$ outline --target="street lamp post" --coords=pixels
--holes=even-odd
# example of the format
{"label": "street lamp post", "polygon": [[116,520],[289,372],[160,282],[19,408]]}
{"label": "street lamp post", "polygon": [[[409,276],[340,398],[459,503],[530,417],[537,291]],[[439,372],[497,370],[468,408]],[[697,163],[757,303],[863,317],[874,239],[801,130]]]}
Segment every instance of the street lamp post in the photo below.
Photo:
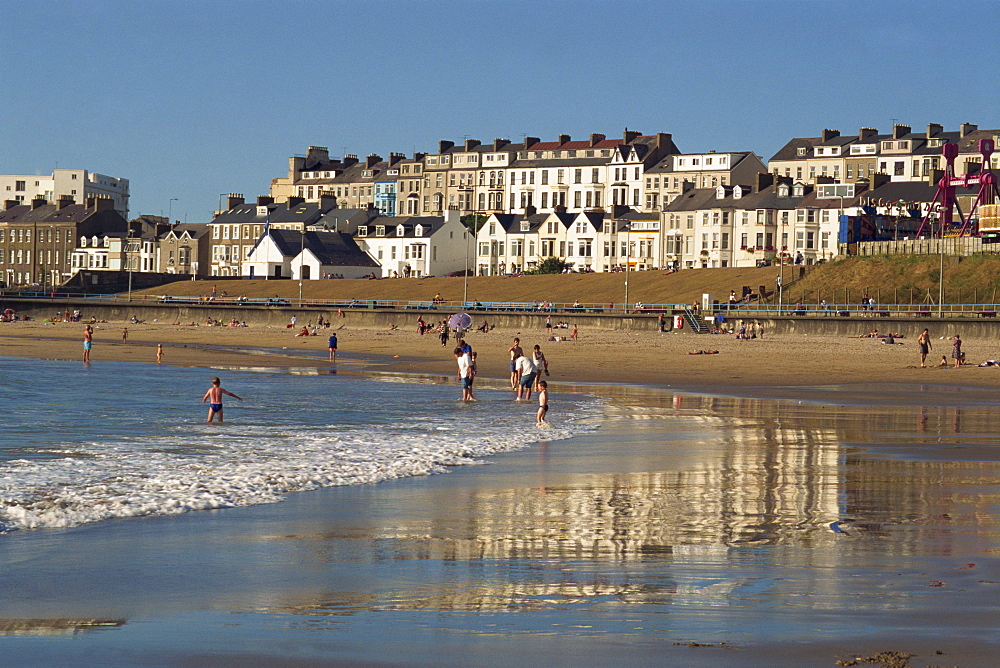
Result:
{"label": "street lamp post", "polygon": [[167,219],[168,224],[170,224],[172,219],[172,202],[174,201],[178,201],[178,198],[170,198],[168,205],[168,221]]}
{"label": "street lamp post", "polygon": [[464,276],[463,303],[463,310],[468,302],[468,284],[469,262],[469,246],[471,242],[471,234],[472,230],[475,230],[478,220],[478,212],[473,212],[472,219],[471,231],[467,225],[465,230],[466,238],[465,269]]}

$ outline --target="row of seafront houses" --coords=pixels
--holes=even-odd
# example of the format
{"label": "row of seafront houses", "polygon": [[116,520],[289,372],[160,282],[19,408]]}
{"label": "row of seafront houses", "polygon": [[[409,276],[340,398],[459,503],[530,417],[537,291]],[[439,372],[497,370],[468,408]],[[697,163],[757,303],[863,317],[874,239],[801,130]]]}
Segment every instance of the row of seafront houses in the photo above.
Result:
{"label": "row of seafront houses", "polygon": [[[780,259],[812,264],[840,255],[859,242],[913,238],[934,199],[943,143],[957,144],[962,173],[998,168],[996,156],[985,166],[976,146],[979,139],[1000,139],[1000,133],[965,124],[955,133],[931,123],[923,133],[898,124],[888,136],[866,128],[848,138],[827,129],[820,137],[792,139],[766,165],[752,152],[680,154],[669,135],[626,132],[620,140],[597,135],[578,142],[563,134],[554,143],[527,136],[521,145],[497,139],[492,144],[440,142],[438,154],[392,155],[387,162],[376,156],[331,161],[323,147],[310,147],[307,156],[290,158],[288,177],[272,181],[271,193],[250,204],[236,194],[209,223],[173,224],[163,217],[145,216],[127,222],[119,204],[98,193],[86,199],[48,192],[6,200],[0,216],[0,280],[10,285],[60,285],[76,274],[123,271],[199,276],[291,278],[424,276],[463,272],[491,275],[529,271],[553,256],[579,271],[751,266]],[[966,210],[974,193],[958,191]],[[462,221],[474,222],[474,237]]]}

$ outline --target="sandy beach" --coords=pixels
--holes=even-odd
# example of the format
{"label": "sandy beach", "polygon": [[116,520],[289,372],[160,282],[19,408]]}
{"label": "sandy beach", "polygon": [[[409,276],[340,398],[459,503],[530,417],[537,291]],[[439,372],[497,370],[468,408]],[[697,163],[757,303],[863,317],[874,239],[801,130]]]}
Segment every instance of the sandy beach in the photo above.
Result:
{"label": "sandy beach", "polygon": [[[538,343],[548,357],[558,406],[558,392],[584,392],[607,398],[592,432],[492,457],[489,466],[461,467],[447,474],[298,493],[277,504],[103,522],[67,529],[19,531],[0,537],[0,649],[17,665],[651,665],[722,666],[937,665],[990,666],[999,649],[992,626],[1000,549],[994,514],[1000,473],[993,415],[1000,400],[995,367],[920,368],[913,336],[892,347],[871,339],[788,335],[741,342],[726,336],[582,331],[579,341],[548,341],[546,331],[498,331],[471,335],[486,388],[503,388],[507,377],[506,349],[515,335],[526,349]],[[128,343],[121,342],[122,323],[98,323],[91,365],[121,361],[155,365],[156,344],[164,344],[164,364],[229,369],[327,369],[326,336],[296,337],[286,328],[128,325]],[[339,341],[338,374],[408,379],[453,375],[454,357],[433,335],[356,327],[334,322]],[[80,361],[83,324],[29,322],[0,324],[0,356]],[[970,362],[999,356],[995,342],[966,340]],[[932,362],[952,350],[933,328]]]}
{"label": "sandy beach", "polygon": [[[958,369],[937,367],[944,355],[950,364],[952,330],[937,329],[931,324],[932,347],[927,368],[920,368],[916,342],[917,328],[893,345],[883,345],[880,339],[805,335],[773,335],[765,331],[762,340],[740,341],[727,335],[580,330],[578,340],[550,341],[545,330],[494,329],[488,333],[471,332],[467,338],[479,355],[480,376],[499,379],[508,378],[508,349],[516,335],[526,351],[539,344],[550,364],[550,381],[566,383],[624,383],[715,391],[764,391],[768,388],[866,383],[940,384],[992,388],[1000,384],[1000,367],[977,367],[981,361],[1000,358],[1000,343],[990,340],[964,340],[968,364]],[[113,322],[96,324],[92,360],[156,363],[156,344],[164,344],[164,363],[187,366],[246,366],[248,358],[262,367],[326,366],[327,335],[337,333],[342,364],[372,366],[392,372],[453,374],[453,339],[443,348],[435,334],[417,335],[414,326],[388,330],[353,325],[349,316],[312,337],[296,337],[294,330],[282,327],[193,326],[153,323],[134,325]],[[81,359],[83,323],[29,322],[0,323],[0,354],[58,360]],[[270,350],[270,355],[249,357],[238,349]],[[128,343],[121,343],[121,330],[128,327]],[[554,330],[552,336],[567,337],[569,330]],[[863,320],[858,325],[859,335],[869,328]],[[714,350],[719,354],[689,354]]]}

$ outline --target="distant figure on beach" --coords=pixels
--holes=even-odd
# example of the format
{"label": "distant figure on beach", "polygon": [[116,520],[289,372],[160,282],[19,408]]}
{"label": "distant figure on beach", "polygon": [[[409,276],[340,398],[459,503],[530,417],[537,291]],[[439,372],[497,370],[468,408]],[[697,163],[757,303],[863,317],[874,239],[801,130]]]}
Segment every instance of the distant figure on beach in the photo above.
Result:
{"label": "distant figure on beach", "polygon": [[84,348],[83,359],[83,363],[89,363],[90,359],[90,352],[92,348],[93,334],[92,328],[89,324],[85,326],[83,348]]}
{"label": "distant figure on beach", "polygon": [[128,330],[127,328],[123,328],[122,333],[122,343],[127,343],[128,335]]}
{"label": "distant figure on beach", "polygon": [[547,314],[545,322],[545,326],[547,333],[547,335],[551,335],[552,327],[551,316]]}
{"label": "distant figure on beach", "polygon": [[953,343],[952,358],[954,362],[954,368],[958,368],[962,363],[965,354],[962,351],[962,342],[959,335],[957,333],[953,338]]}
{"label": "distant figure on beach", "polygon": [[328,339],[329,361],[333,362],[336,361],[337,349],[338,342],[336,334],[331,334]]}
{"label": "distant figure on beach", "polygon": [[917,342],[920,354],[920,367],[926,367],[925,361],[928,354],[932,347],[929,334],[929,329],[925,328],[918,337]]}
{"label": "distant figure on beach", "polygon": [[540,381],[539,384],[539,396],[538,394],[539,406],[536,418],[536,425],[540,427],[546,424],[545,420],[548,410],[548,398],[547,381]]}
{"label": "distant figure on beach", "polygon": [[946,356],[942,355],[942,358],[941,362],[937,365],[940,367],[948,367],[949,365],[948,360]]}
{"label": "distant figure on beach", "polygon": [[516,389],[518,386],[518,374],[516,366],[517,358],[523,354],[519,338],[514,338],[512,346],[508,350],[510,358],[510,380],[512,389]]}
{"label": "distant figure on beach", "polygon": [[163,353],[163,344],[161,343],[157,345],[156,357],[156,361],[158,364],[162,363]]}
{"label": "distant figure on beach", "polygon": [[230,396],[242,401],[242,398],[226,390],[221,387],[221,380],[217,377],[213,377],[211,386],[206,392],[203,398],[203,403],[209,401],[209,409],[206,422],[210,423],[216,415],[219,423],[223,423],[223,410],[222,395]]}
{"label": "distant figure on beach", "polygon": [[425,323],[422,317],[422,315],[418,315],[417,321],[418,333],[422,336],[425,332]]}
{"label": "distant figure on beach", "polygon": [[455,347],[454,352],[458,368],[458,376],[461,384],[462,392],[462,401],[470,401],[474,400],[472,393],[472,364],[470,355],[465,352],[461,347]]}
{"label": "distant figure on beach", "polygon": [[447,322],[443,320],[439,326],[438,330],[442,347],[447,347],[450,333],[449,328]]}
{"label": "distant figure on beach", "polygon": [[515,363],[516,373],[518,374],[519,380],[517,388],[517,400],[523,400],[530,401],[535,379],[537,374],[537,369],[532,360],[522,354],[517,357]]}
{"label": "distant figure on beach", "polygon": [[575,341],[578,337],[578,327],[574,324],[570,338]]}

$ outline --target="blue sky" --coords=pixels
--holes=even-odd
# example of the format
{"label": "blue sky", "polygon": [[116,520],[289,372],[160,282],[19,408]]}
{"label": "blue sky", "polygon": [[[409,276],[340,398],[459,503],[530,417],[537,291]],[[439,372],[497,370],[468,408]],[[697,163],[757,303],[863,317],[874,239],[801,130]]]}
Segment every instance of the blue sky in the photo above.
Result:
{"label": "blue sky", "polygon": [[826,127],[850,134],[867,125],[887,132],[894,121],[920,128],[934,121],[953,131],[962,121],[999,129],[997,41],[983,32],[996,27],[999,2],[970,1],[958,6],[947,2],[706,1],[694,2],[515,1],[471,2],[414,0],[407,2],[148,0],[0,0],[0,60],[3,64],[3,102],[0,106],[0,173],[48,174],[55,166],[81,168],[131,180],[132,215],[173,213],[174,219],[205,223],[223,193],[266,194],[271,179],[286,175],[288,156],[304,153],[308,145],[328,145],[332,155],[429,151],[441,140],[538,137],[551,141],[562,132],[581,139],[593,131],[617,137],[626,127],[647,133],[670,132],[682,152],[752,150],[766,160],[792,136],[816,136]]}

